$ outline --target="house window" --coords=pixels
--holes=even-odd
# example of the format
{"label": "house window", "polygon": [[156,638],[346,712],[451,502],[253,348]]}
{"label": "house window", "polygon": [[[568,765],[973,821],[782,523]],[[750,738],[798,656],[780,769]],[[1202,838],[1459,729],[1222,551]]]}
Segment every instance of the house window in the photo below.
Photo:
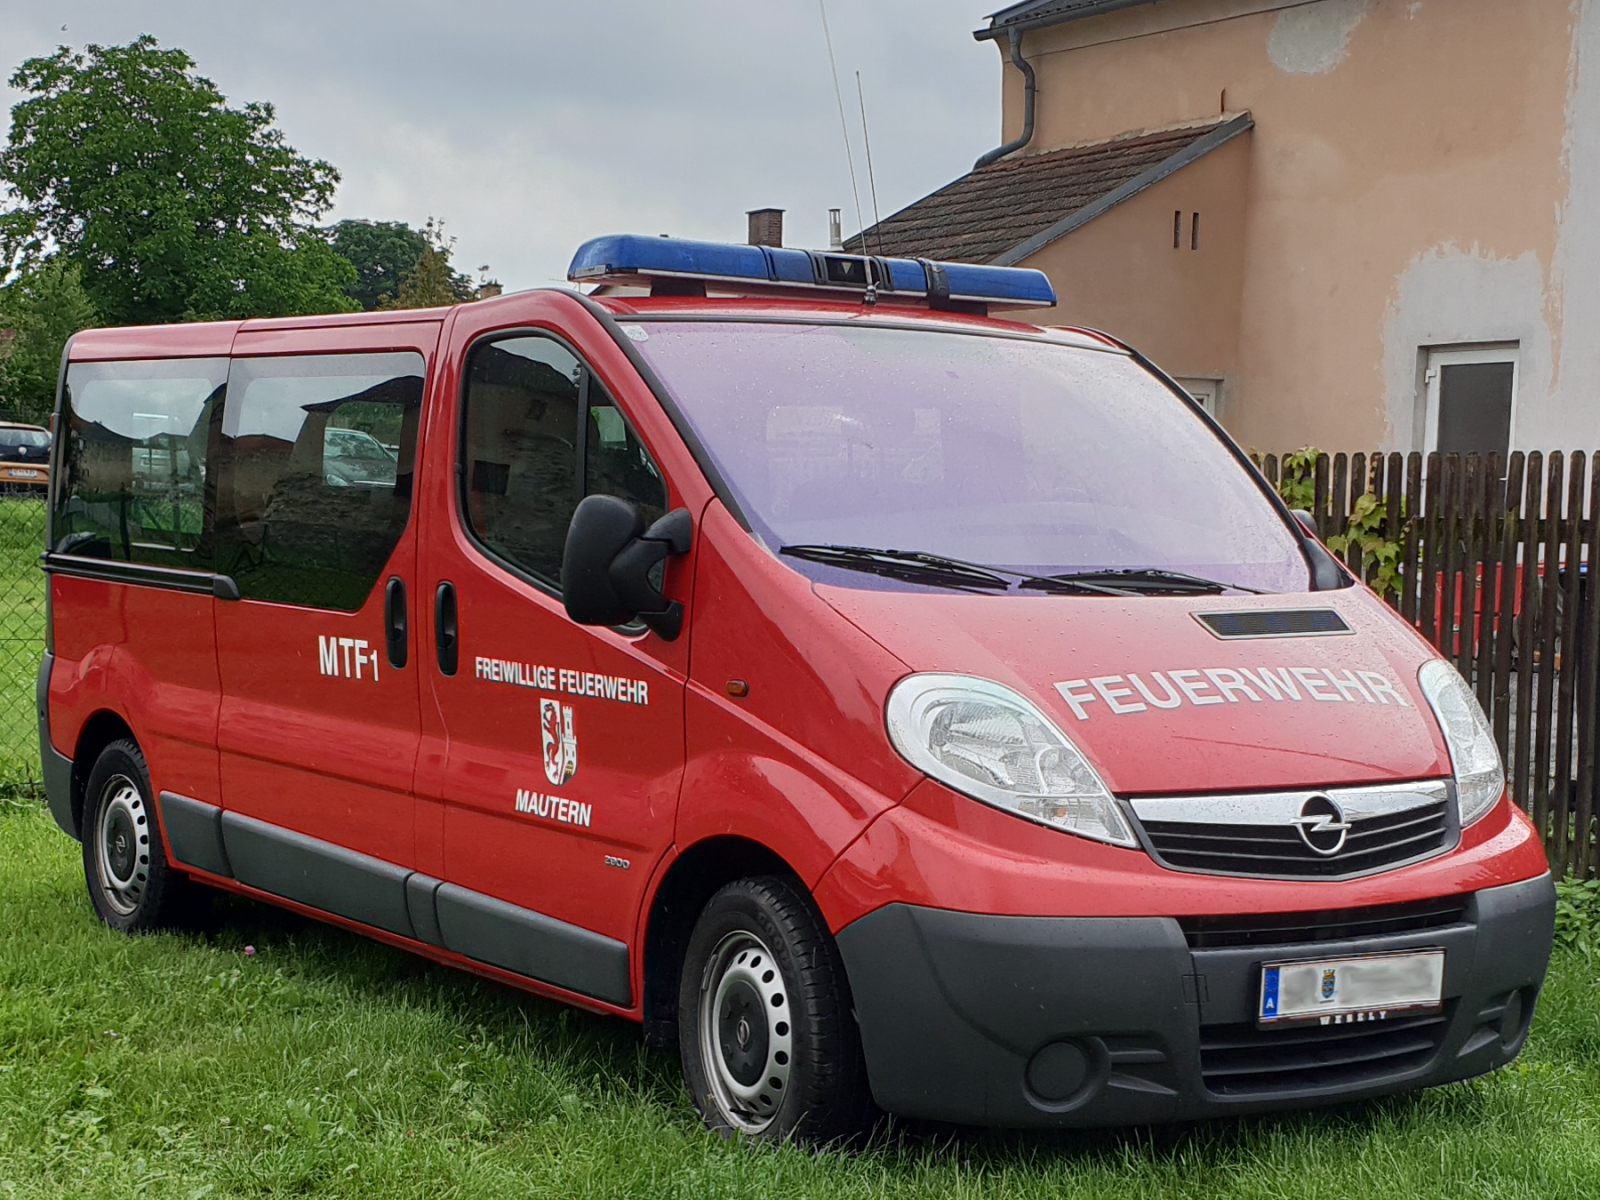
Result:
{"label": "house window", "polygon": [[1508,454],[1511,447],[1518,376],[1518,350],[1514,344],[1496,347],[1428,351],[1427,372],[1426,450],[1449,454]]}
{"label": "house window", "polygon": [[1218,418],[1218,402],[1221,389],[1221,381],[1216,379],[1192,378],[1180,378],[1175,381],[1202,407],[1207,414],[1214,418]]}

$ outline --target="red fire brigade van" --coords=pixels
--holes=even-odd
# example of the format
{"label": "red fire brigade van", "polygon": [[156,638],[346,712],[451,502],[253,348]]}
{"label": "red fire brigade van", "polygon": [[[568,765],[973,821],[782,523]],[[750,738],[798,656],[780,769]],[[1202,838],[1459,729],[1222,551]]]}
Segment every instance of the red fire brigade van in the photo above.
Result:
{"label": "red fire brigade van", "polygon": [[1472,1077],[1507,1064],[1523,1045],[1550,952],[1554,892],[1534,829],[1510,800],[1491,732],[1463,679],[1320,545],[1221,430],[1163,374],[1110,336],[986,317],[1055,299],[1037,272],[619,236],[580,249],[572,280],[620,285],[601,298],[548,289],[440,310],[90,331],[71,341],[59,400],[47,554],[51,616],[37,702],[49,804],[82,845],[89,895],[108,925],[139,931],[182,917],[197,884],[267,900],[536,993],[633,1020],[680,1048],[687,1086],[710,1127],[761,1137],[829,1139],[857,1130],[875,1110],[984,1126],[1085,1126],[1195,1118],[1343,1101]]}

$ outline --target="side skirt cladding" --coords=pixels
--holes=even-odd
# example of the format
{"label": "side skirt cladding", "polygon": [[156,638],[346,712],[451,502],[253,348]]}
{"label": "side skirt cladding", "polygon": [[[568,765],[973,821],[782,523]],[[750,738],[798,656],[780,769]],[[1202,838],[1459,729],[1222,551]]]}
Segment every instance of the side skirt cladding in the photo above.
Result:
{"label": "side skirt cladding", "polygon": [[78,839],[77,815],[74,811],[72,789],[73,760],[54,750],[50,733],[48,699],[54,655],[47,651],[42,655],[36,682],[36,707],[41,756],[42,778],[49,808],[58,825],[70,836]]}
{"label": "side skirt cladding", "polygon": [[157,805],[174,861],[296,902],[595,999],[624,1007],[632,1001],[628,949],[625,943],[397,865],[170,792],[162,792]]}

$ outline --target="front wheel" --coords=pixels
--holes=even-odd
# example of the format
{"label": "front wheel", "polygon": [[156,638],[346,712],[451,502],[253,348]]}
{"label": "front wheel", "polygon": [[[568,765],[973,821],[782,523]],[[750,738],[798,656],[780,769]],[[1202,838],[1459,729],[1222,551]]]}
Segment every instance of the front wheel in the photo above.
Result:
{"label": "front wheel", "polygon": [[845,974],[834,943],[809,901],[789,882],[776,876],[736,881],[719,890],[705,906],[690,939],[680,984],[679,1037],[686,1087],[709,1128],[728,1136],[738,1133],[768,1141],[832,1142],[854,1136],[870,1122],[873,1112]]}
{"label": "front wheel", "polygon": [[139,932],[171,926],[193,906],[194,884],[167,865],[157,824],[148,769],[137,743],[124,738],[108,745],[96,760],[86,785],[82,830],[82,846],[86,881],[94,908],[107,925],[122,932]]}

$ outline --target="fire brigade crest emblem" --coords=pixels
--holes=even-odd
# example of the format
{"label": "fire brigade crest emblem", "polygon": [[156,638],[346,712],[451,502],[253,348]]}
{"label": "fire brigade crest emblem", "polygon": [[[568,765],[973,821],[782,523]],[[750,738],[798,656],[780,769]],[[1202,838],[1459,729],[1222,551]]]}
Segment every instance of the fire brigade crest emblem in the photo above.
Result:
{"label": "fire brigade crest emblem", "polygon": [[551,699],[540,699],[540,721],[545,775],[552,786],[559,786],[574,777],[578,764],[578,748],[574,729],[572,707]]}
{"label": "fire brigade crest emblem", "polygon": [[1330,1002],[1335,999],[1337,990],[1337,968],[1325,968],[1322,974],[1321,985],[1321,1001]]}

